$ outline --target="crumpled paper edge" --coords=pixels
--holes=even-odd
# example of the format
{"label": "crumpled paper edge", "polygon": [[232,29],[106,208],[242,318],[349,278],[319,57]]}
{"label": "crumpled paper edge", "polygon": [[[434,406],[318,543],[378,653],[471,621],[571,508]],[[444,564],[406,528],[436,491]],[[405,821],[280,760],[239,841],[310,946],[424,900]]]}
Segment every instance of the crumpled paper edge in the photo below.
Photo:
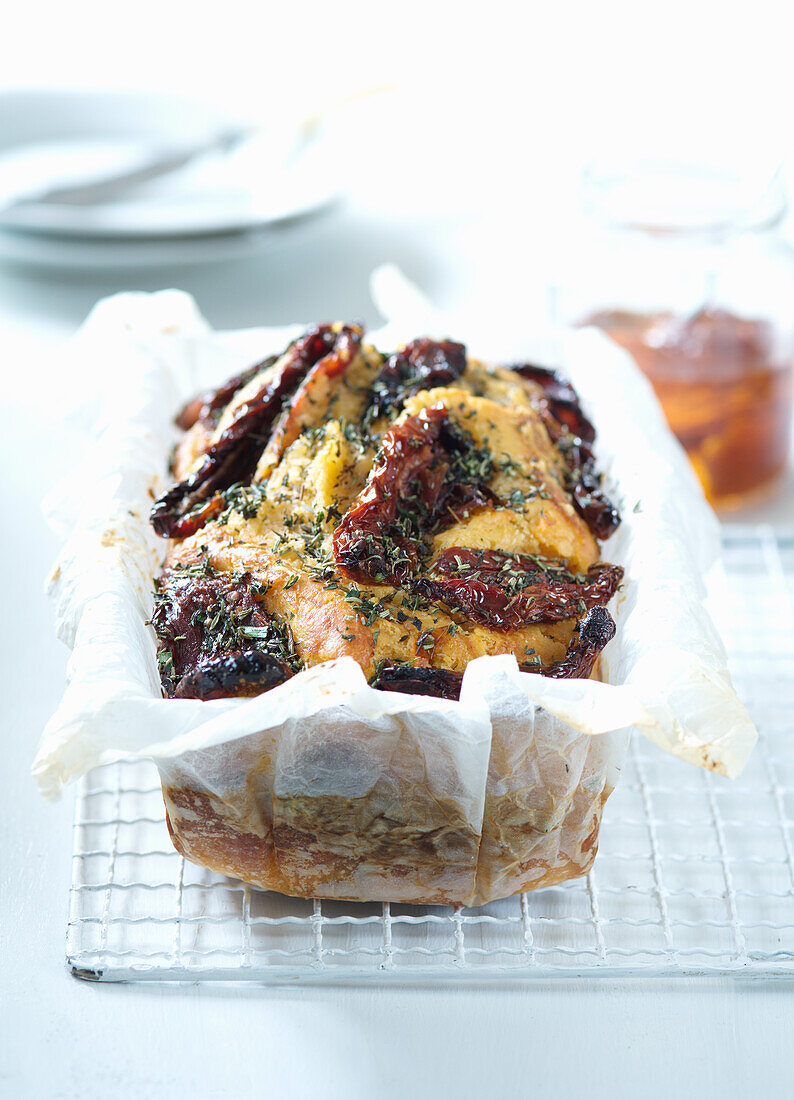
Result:
{"label": "crumpled paper edge", "polygon": [[[77,473],[71,473],[45,501],[45,514],[66,540],[50,579],[60,637],[72,648],[66,693],[46,729],[32,770],[45,796],[56,797],[64,783],[97,765],[132,756],[166,758],[270,728],[286,714],[312,713],[333,696],[370,714],[452,709],[474,738],[490,731],[487,713],[477,707],[471,686],[497,658],[481,658],[470,665],[464,682],[465,704],[373,690],[352,658],[309,669],[278,689],[251,700],[177,701],[160,698],[153,633],[145,624],[151,608],[151,584],[164,550],[147,523],[151,497],[162,489],[166,455],[174,438],[172,415],[186,395],[279,348],[303,326],[225,334],[212,333],[187,294],[168,290],[155,295],[121,294],[97,304],[69,350],[93,370],[92,401],[73,410],[92,442]],[[560,366],[572,379],[599,431],[599,461],[622,498],[624,523],[605,548],[605,557],[627,567],[626,585],[616,601],[617,635],[602,658],[606,682],[553,680],[522,674],[528,698],[580,732],[595,735],[632,726],[673,755],[731,777],[740,773],[758,735],[733,690],[723,648],[703,604],[703,576],[717,558],[719,529],[682,451],[670,435],[649,385],[626,355],[597,332],[585,331],[563,336],[559,346]],[[392,321],[372,342],[384,346],[426,330],[467,339],[471,352],[487,359],[487,335],[467,330],[471,320],[438,316],[397,270],[389,266],[375,272],[372,289],[378,306]]]}

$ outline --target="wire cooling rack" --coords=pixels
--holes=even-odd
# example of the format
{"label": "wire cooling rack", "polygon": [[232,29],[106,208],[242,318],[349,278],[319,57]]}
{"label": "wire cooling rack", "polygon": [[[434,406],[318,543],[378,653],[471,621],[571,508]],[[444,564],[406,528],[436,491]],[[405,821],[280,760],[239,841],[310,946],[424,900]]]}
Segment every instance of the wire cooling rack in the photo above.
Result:
{"label": "wire cooling rack", "polygon": [[297,900],[256,890],[188,863],[169,845],[157,772],[147,763],[125,763],[95,770],[84,781],[77,804],[67,960],[75,976],[97,980],[248,980],[277,981],[396,979],[415,981],[464,976],[475,980],[583,975],[732,973],[770,975],[794,973],[794,579],[794,530],[784,535],[765,527],[727,526],[723,538],[728,590],[715,608],[730,655],[736,687],[760,728],[760,744],[740,779],[732,783],[680,763],[635,736],[620,784],[607,805],[596,866],[587,878],[472,909]]}

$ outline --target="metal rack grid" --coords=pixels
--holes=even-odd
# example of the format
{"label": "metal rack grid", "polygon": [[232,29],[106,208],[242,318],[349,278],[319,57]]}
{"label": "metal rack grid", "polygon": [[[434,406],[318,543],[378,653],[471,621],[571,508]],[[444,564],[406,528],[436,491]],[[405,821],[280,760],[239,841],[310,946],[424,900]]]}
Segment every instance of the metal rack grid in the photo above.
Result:
{"label": "metal rack grid", "polygon": [[734,525],[723,530],[728,592],[715,608],[729,650],[736,687],[760,728],[761,742],[741,778],[733,783],[687,767],[635,736],[620,785],[607,805],[597,861],[588,878],[471,909],[298,900],[256,890],[188,863],[169,844],[156,770],[147,763],[125,763],[98,769],[85,779],[77,803],[67,960],[75,976],[97,980],[258,980],[263,981],[397,979],[416,981],[466,977],[474,980],[582,975],[736,973],[757,975],[794,974],[794,751],[790,743],[794,709],[794,534]]}

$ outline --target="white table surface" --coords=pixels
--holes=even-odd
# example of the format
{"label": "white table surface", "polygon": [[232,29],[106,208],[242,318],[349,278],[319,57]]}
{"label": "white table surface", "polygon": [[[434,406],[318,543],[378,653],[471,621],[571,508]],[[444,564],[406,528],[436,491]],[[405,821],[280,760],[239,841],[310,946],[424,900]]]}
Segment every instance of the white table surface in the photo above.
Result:
{"label": "white table surface", "polygon": [[[0,853],[0,1095],[11,1097],[246,1097],[483,1096],[640,1097],[790,1097],[794,1072],[791,984],[721,980],[638,981],[570,980],[522,988],[298,988],[92,985],[75,980],[64,969],[64,939],[70,871],[72,796],[51,807],[40,799],[27,772],[39,733],[61,693],[67,654],[53,636],[51,612],[41,588],[57,544],[39,516],[39,499],[69,455],[57,430],[42,432],[36,398],[58,371],[58,343],[75,328],[95,299],[126,284],[92,277],[41,276],[0,270],[0,343],[4,393],[2,448],[5,532],[0,544],[4,598],[2,646],[7,685],[3,711],[5,776]],[[459,292],[469,232],[456,223],[386,225],[347,209],[333,214],[310,233],[300,230],[258,259],[194,271],[162,271],[138,276],[127,285],[147,289],[176,284],[192,291],[215,326],[232,327],[318,316],[375,317],[365,279],[374,263],[394,258],[439,297]],[[790,475],[775,498],[746,515],[779,523],[794,521],[794,492]]]}

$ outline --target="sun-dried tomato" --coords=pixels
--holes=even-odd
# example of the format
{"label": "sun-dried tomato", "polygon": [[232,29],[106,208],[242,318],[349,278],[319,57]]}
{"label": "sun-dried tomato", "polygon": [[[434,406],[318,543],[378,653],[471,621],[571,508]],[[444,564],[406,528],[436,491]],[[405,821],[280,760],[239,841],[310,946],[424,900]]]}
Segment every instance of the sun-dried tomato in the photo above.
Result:
{"label": "sun-dried tomato", "polygon": [[371,421],[402,407],[408,398],[423,389],[449,385],[462,375],[466,367],[466,349],[464,345],[450,340],[436,341],[424,337],[416,339],[389,357],[373,385],[371,399],[365,415],[366,420]]}
{"label": "sun-dried tomato", "polygon": [[569,644],[565,657],[559,661],[546,665],[521,664],[522,671],[540,674],[547,677],[570,679],[589,678],[599,654],[614,636],[616,631],[615,623],[606,608],[598,606],[586,612],[579,622]]}
{"label": "sun-dried tomato", "polygon": [[583,610],[607,603],[615,593],[623,577],[623,569],[607,563],[595,563],[582,578],[566,572],[564,563],[498,551],[453,547],[444,551],[434,563],[429,574],[418,582],[420,591],[466,613],[470,619],[496,630],[509,631],[539,622],[554,622],[578,616]]}
{"label": "sun-dried tomato", "polygon": [[570,471],[569,486],[575,507],[595,537],[603,541],[609,538],[620,524],[620,513],[601,488],[601,481],[596,471],[592,447],[596,433],[592,424],[583,413],[578,395],[569,381],[558,372],[531,364],[517,364],[510,367],[515,373],[541,387],[544,395],[537,407],[551,438],[564,456]]}
{"label": "sun-dried tomato", "polygon": [[181,678],[173,693],[174,698],[207,700],[232,697],[248,697],[258,695],[284,682],[294,674],[287,664],[274,656],[255,649],[251,649],[204,659]]}
{"label": "sun-dried tomato", "polygon": [[254,397],[240,407],[231,423],[207,452],[200,467],[184,481],[170,489],[155,504],[151,513],[151,522],[157,534],[163,537],[184,538],[194,533],[223,508],[221,493],[234,484],[244,484],[250,481],[260,457],[269,440],[273,425],[283,406],[312,368],[326,357],[332,356],[339,340],[349,343],[353,329],[345,328],[337,335],[330,325],[321,325],[310,330],[290,347],[277,368]]}
{"label": "sun-dried tomato", "polygon": [[439,441],[448,415],[442,404],[424,410],[386,433],[364,489],[344,516],[334,532],[333,547],[337,567],[345,576],[365,583],[372,580],[404,586],[409,584],[419,565],[422,533],[428,528],[444,494],[445,482],[450,463]]}

